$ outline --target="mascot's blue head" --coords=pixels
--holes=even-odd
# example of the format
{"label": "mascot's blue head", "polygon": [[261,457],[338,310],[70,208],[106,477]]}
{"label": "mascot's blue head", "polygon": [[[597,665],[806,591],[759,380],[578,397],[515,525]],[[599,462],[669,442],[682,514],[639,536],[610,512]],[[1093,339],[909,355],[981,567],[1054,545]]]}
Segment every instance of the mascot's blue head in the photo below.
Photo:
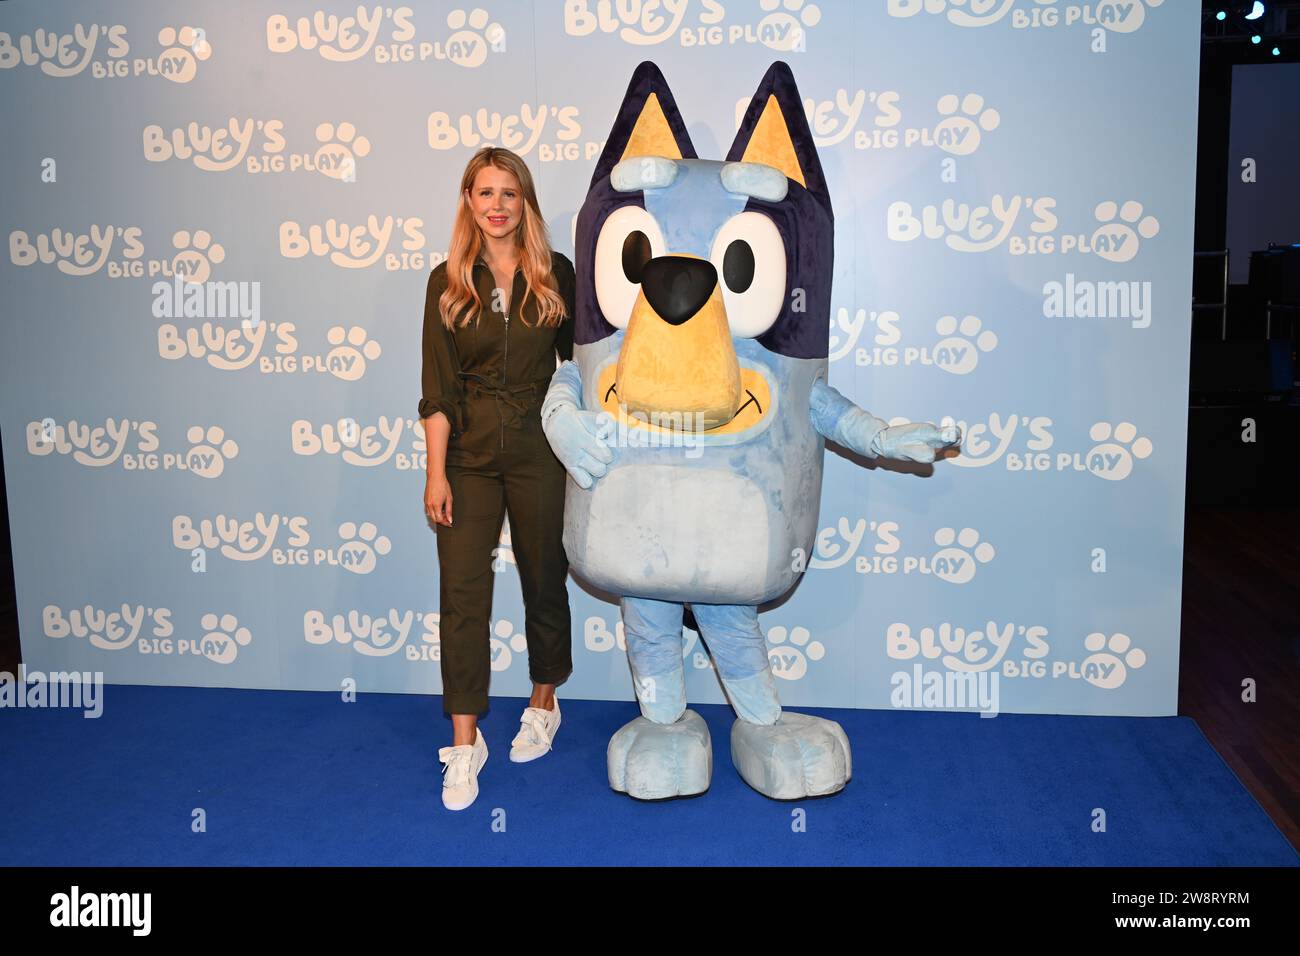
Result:
{"label": "mascot's blue head", "polygon": [[667,83],[653,62],[636,68],[591,182],[577,225],[575,357],[582,371],[585,407],[605,409],[619,422],[619,448],[610,471],[587,492],[570,483],[566,506],[565,546],[577,574],[616,594],[708,603],[760,603],[790,588],[812,544],[820,498],[822,441],[808,422],[811,382],[826,375],[833,254],[833,216],[830,198],[793,76],[785,62],[773,63],[758,86],[725,161],[698,159]]}

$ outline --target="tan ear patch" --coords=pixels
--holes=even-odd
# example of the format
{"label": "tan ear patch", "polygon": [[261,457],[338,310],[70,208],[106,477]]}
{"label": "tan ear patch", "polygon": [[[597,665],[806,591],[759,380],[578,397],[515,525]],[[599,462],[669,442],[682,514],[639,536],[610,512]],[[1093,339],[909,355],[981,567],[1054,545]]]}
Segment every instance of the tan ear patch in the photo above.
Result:
{"label": "tan ear patch", "polygon": [[624,150],[621,159],[638,156],[658,156],[674,159],[683,159],[656,93],[651,92],[647,97]]}
{"label": "tan ear patch", "polygon": [[781,170],[786,176],[807,188],[807,184],[797,158],[789,130],[779,103],[774,95],[769,95],[754,131],[747,145],[741,161],[763,163]]}

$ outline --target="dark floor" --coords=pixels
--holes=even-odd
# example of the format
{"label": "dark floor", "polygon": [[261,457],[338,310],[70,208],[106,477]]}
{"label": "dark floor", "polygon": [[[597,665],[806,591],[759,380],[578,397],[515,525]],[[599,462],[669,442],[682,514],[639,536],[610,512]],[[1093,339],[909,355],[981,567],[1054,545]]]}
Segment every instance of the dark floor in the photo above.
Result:
{"label": "dark floor", "polygon": [[[1245,450],[1236,435],[1242,409],[1192,410],[1189,431],[1189,475],[1185,538],[1179,714],[1192,717],[1225,761],[1295,847],[1300,849],[1300,490],[1293,455],[1297,432],[1293,418],[1276,428],[1278,408],[1257,416],[1269,439]],[[19,654],[7,504],[0,502],[0,670],[15,673]],[[1256,702],[1243,701],[1243,681],[1253,681]]]}
{"label": "dark floor", "polygon": [[[1189,511],[1186,517],[1179,713],[1195,718],[1206,737],[1291,842],[1300,850],[1300,511],[1222,510]],[[1255,703],[1244,702],[1246,680],[1254,682]]]}

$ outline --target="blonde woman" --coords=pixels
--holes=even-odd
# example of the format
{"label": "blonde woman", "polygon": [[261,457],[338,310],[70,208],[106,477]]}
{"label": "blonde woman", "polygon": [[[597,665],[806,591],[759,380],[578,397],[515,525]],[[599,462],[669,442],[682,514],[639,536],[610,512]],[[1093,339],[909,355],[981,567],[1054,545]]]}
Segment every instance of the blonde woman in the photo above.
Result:
{"label": "blonde woman", "polygon": [[514,152],[489,146],[474,154],[463,173],[447,261],[434,268],[428,281],[424,315],[421,415],[428,451],[425,510],[436,526],[440,584],[441,665],[444,712],[452,718],[453,744],[438,751],[443,765],[443,803],[450,810],[466,809],[478,795],[477,774],[489,754],[477,720],[487,709],[490,669],[489,623],[494,575],[492,567],[504,516],[508,515],[525,608],[525,631],[533,690],[511,749],[511,761],[529,761],[549,752],[561,719],[554,688],[572,673],[571,624],[566,584],[568,565],[562,543],[565,472],[542,432],[539,410],[557,361],[572,358],[575,279],[571,260],[551,249],[529,169]]}

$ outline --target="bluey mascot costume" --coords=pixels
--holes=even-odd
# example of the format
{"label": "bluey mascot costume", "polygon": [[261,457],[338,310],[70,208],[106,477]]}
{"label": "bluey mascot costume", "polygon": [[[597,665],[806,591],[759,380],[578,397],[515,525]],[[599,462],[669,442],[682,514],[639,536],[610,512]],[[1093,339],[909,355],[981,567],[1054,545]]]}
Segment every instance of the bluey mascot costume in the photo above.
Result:
{"label": "bluey mascot costume", "polygon": [[864,456],[926,462],[961,438],[956,428],[921,424],[886,425],[826,384],[834,225],[831,201],[792,73],[783,61],[771,65],[755,93],[725,162],[698,159],[666,81],[653,62],[636,67],[577,221],[575,358],[557,369],[541,411],[545,434],[572,479],[567,486],[564,545],[576,575],[620,599],[627,650],[642,716],[621,728],[608,743],[609,785],[638,799],[657,799],[701,793],[710,785],[711,739],[704,719],[686,707],[683,652],[684,605],[688,605],[738,719],[731,734],[732,759],[745,782],[770,798],[791,799],[837,792],[851,776],[851,746],[837,722],[781,710],[756,607],[791,590],[815,541],[822,481],[824,438]]}

